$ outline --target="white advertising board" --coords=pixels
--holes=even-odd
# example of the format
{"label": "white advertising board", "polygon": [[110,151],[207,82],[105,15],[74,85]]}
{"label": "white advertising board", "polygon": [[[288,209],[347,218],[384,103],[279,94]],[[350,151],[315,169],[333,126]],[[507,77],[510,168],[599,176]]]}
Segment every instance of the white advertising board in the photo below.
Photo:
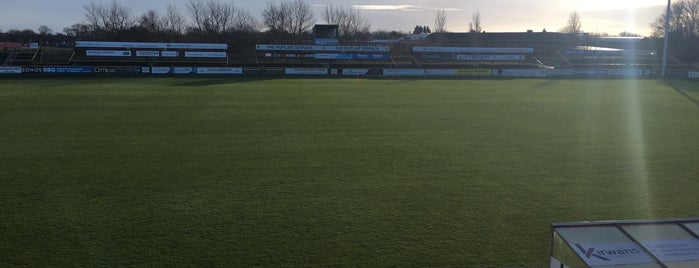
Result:
{"label": "white advertising board", "polygon": [[151,71],[150,67],[142,67],[141,69],[141,73],[144,74],[150,74],[151,72]]}
{"label": "white advertising board", "polygon": [[229,75],[238,74],[243,74],[243,69],[241,68],[227,68],[207,67],[198,67],[197,70],[197,74],[231,74]]}
{"label": "white advertising board", "polygon": [[185,52],[185,57],[188,58],[227,58],[227,53],[225,52],[196,52],[189,51]]}
{"label": "white advertising board", "polygon": [[369,69],[343,69],[342,72],[343,75],[359,76],[366,75],[369,71]]}
{"label": "white advertising board", "polygon": [[534,52],[534,48],[518,47],[456,47],[414,47],[412,52],[421,53],[525,53],[525,54]]}
{"label": "white advertising board", "polygon": [[136,56],[139,57],[158,57],[160,56],[160,52],[158,51],[136,51]]}
{"label": "white advertising board", "polygon": [[255,46],[257,50],[269,51],[324,51],[347,52],[389,52],[390,48],[386,46],[325,46],[303,45],[279,45],[263,44],[259,44]]}
{"label": "white advertising board", "polygon": [[641,76],[643,75],[643,71],[639,69],[615,69],[613,70],[609,70],[608,73],[609,76]]}
{"label": "white advertising board", "polygon": [[132,56],[132,52],[130,51],[109,50],[87,50],[86,52],[86,56],[97,57],[128,57]]}
{"label": "white advertising board", "polygon": [[691,78],[695,79],[699,78],[699,72],[689,72],[688,75],[689,78]]}
{"label": "white advertising board", "polygon": [[673,240],[651,241],[641,241],[642,244],[654,255],[663,262],[676,262],[695,261],[699,260],[699,240],[695,239],[685,239],[681,240]]}
{"label": "white advertising board", "polygon": [[456,58],[457,61],[521,61],[525,60],[525,56],[523,55],[457,55]]}
{"label": "white advertising board", "polygon": [[177,51],[162,51],[161,53],[162,57],[179,57],[179,52]]}
{"label": "white advertising board", "polygon": [[0,74],[21,74],[22,72],[22,68],[20,67],[0,67]]}
{"label": "white advertising board", "polygon": [[83,48],[115,48],[128,49],[132,48],[141,49],[197,49],[220,50],[228,50],[228,44],[200,43],[162,43],[140,42],[110,42],[88,41],[76,41],[76,47]]}
{"label": "white advertising board", "polygon": [[542,69],[503,69],[501,73],[501,76],[518,76],[533,77],[546,76],[546,70]]}
{"label": "white advertising board", "polygon": [[169,67],[152,67],[151,69],[151,73],[156,74],[167,74],[171,72],[171,68]]}
{"label": "white advertising board", "polygon": [[191,67],[173,67],[172,69],[172,73],[175,74],[193,74],[195,71],[195,69]]}
{"label": "white advertising board", "polygon": [[384,69],[384,73],[383,71],[384,76],[425,76],[426,74],[424,69]]}
{"label": "white advertising board", "polygon": [[453,76],[457,75],[457,71],[454,69],[425,69],[425,74],[429,76]]}
{"label": "white advertising board", "polygon": [[575,244],[575,251],[590,267],[639,264],[655,263],[655,260],[638,245],[632,242],[630,243],[605,243]]}
{"label": "white advertising board", "polygon": [[327,75],[328,73],[328,69],[322,68],[286,68],[285,70],[285,74],[290,75]]}

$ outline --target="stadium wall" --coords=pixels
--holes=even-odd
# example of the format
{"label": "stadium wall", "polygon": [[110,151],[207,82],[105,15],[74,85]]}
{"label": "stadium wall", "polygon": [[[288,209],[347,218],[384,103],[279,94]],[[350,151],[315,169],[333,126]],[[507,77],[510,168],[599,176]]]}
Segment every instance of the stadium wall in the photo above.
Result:
{"label": "stadium wall", "polygon": [[[609,70],[601,69],[391,69],[369,68],[253,68],[231,67],[134,67],[112,66],[6,66],[0,68],[0,75],[19,75],[28,74],[61,75],[71,74],[76,75],[154,75],[223,75],[246,76],[307,76],[350,77],[367,76],[378,77],[453,77],[457,78],[476,77],[527,77],[538,78],[561,77],[594,78],[625,78],[629,77],[646,78],[659,77],[660,73],[658,70],[639,69],[613,69]],[[683,77],[693,79],[699,79],[699,72],[672,72],[672,77]]]}

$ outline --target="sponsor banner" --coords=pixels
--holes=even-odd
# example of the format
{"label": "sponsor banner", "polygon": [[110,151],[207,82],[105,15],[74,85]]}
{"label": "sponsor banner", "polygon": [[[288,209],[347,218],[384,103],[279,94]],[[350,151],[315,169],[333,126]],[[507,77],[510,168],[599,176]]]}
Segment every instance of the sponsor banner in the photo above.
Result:
{"label": "sponsor banner", "polygon": [[577,76],[607,76],[609,73],[609,71],[607,70],[575,70],[574,73]]}
{"label": "sponsor banner", "polygon": [[427,54],[423,54],[422,56],[421,54],[421,59],[426,60],[431,60],[446,61],[453,60],[456,58],[452,55],[445,55]]}
{"label": "sponsor banner", "polygon": [[142,68],[140,67],[93,67],[92,69],[92,73],[114,73],[127,74],[142,73]]}
{"label": "sponsor banner", "polygon": [[32,42],[34,43],[30,43],[29,47],[32,49],[38,49],[39,47],[39,43],[38,43]]}
{"label": "sponsor banner", "polygon": [[699,78],[699,72],[689,72],[688,75],[689,78],[695,79]]}
{"label": "sponsor banner", "polygon": [[225,52],[196,52],[189,51],[185,52],[185,57],[188,58],[227,58],[227,53]]}
{"label": "sponsor banner", "polygon": [[426,75],[431,76],[455,76],[457,72],[456,70],[452,69],[426,69],[425,72]]}
{"label": "sponsor banner", "polygon": [[285,70],[285,74],[290,75],[327,75],[328,73],[328,69],[322,68],[286,68]]}
{"label": "sponsor banner", "polygon": [[329,46],[307,45],[279,45],[263,44],[259,44],[255,46],[257,50],[271,51],[328,51],[351,52],[389,52],[390,48],[386,46]]}
{"label": "sponsor banner", "polygon": [[161,53],[162,57],[179,57],[179,52],[177,51],[162,51]]}
{"label": "sponsor banner", "polygon": [[383,74],[385,76],[425,76],[426,74],[424,69],[384,69]]}
{"label": "sponsor banner", "polygon": [[152,67],[151,69],[151,73],[154,74],[167,74],[171,73],[171,68],[169,67]]}
{"label": "sponsor banner", "polygon": [[491,76],[493,73],[491,69],[459,69],[457,70],[456,71],[456,75],[461,76]]}
{"label": "sponsor banner", "polygon": [[369,69],[343,69],[342,72],[343,75],[360,76],[366,75],[369,71]]}
{"label": "sponsor banner", "polygon": [[137,57],[160,57],[160,51],[137,51],[136,54]]}
{"label": "sponsor banner", "polygon": [[522,53],[526,54],[535,52],[533,48],[519,47],[502,47],[498,48],[494,47],[414,47],[412,52],[421,53]]}
{"label": "sponsor banner", "polygon": [[520,76],[533,77],[546,76],[546,70],[544,69],[503,69],[501,73],[501,76]]}
{"label": "sponsor banner", "polygon": [[44,71],[44,67],[22,67],[22,73],[43,73]]}
{"label": "sponsor banner", "polygon": [[108,42],[86,41],[76,41],[76,47],[85,48],[108,48],[129,49],[133,48],[138,49],[195,49],[218,50],[228,50],[228,44],[198,43],[161,43],[139,42]]}
{"label": "sponsor banner", "polygon": [[141,72],[141,73],[146,74],[150,74],[151,72],[150,67],[142,67]]}
{"label": "sponsor banner", "polygon": [[0,74],[18,74],[22,73],[22,68],[20,67],[0,67]]}
{"label": "sponsor banner", "polygon": [[172,69],[172,73],[175,74],[194,74],[196,70],[195,68],[191,67],[173,67]]}
{"label": "sponsor banner", "polygon": [[655,260],[648,254],[637,244],[632,242],[630,243],[615,243],[575,244],[574,248],[576,252],[590,267],[601,266],[627,265],[655,263]]}
{"label": "sponsor banner", "polygon": [[386,54],[346,54],[326,53],[318,53],[314,55],[314,58],[319,59],[324,59],[345,60],[389,60],[389,56]]}
{"label": "sponsor banner", "polygon": [[109,50],[87,50],[86,52],[86,56],[97,57],[128,57],[132,56],[132,52],[131,51]]}
{"label": "sponsor banner", "polygon": [[549,69],[545,70],[545,73],[550,76],[573,76],[574,74],[574,70],[570,69]]}
{"label": "sponsor banner", "polygon": [[521,61],[525,60],[525,56],[523,55],[457,55],[456,58],[457,61]]}
{"label": "sponsor banner", "polygon": [[92,67],[23,67],[22,69],[22,73],[92,73]]}
{"label": "sponsor banner", "polygon": [[643,74],[643,70],[637,69],[615,69],[611,70],[608,70],[608,75],[611,76],[642,76]]}
{"label": "sponsor banner", "polygon": [[663,262],[676,262],[695,261],[699,260],[699,240],[695,239],[685,239],[683,240],[675,240],[653,241],[641,241],[641,244],[645,247],[655,256]]}
{"label": "sponsor banner", "polygon": [[198,67],[196,71],[197,74],[231,74],[229,75],[238,74],[243,74],[243,69],[241,68],[228,68],[208,67]]}
{"label": "sponsor banner", "polygon": [[244,68],[243,71],[244,75],[284,75],[285,71],[285,69],[281,68]]}

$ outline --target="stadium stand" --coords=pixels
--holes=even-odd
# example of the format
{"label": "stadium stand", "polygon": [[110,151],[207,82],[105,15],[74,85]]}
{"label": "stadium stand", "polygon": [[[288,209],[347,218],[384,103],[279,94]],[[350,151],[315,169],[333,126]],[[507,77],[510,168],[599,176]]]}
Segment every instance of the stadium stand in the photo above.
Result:
{"label": "stadium stand", "polygon": [[369,66],[385,66],[390,65],[390,48],[386,46],[332,46],[310,45],[288,45],[258,44],[256,47],[256,55],[260,66],[267,67],[295,66],[318,67],[344,67]]}
{"label": "stadium stand", "polygon": [[75,52],[70,62],[74,64],[94,65],[92,64],[122,66],[170,66],[174,65],[185,66],[198,66],[202,65],[213,66],[224,66],[228,65],[228,44],[194,43],[157,43],[135,42],[110,42],[76,41]]}
{"label": "stadium stand", "polygon": [[40,60],[41,64],[54,65],[64,65],[69,64],[75,52],[72,50],[68,50],[62,49],[58,50],[50,49],[42,49],[40,56]]}
{"label": "stadium stand", "polygon": [[36,59],[38,54],[38,50],[19,50],[10,52],[6,59],[6,65],[15,65],[19,66],[26,65],[33,65],[37,63]]}

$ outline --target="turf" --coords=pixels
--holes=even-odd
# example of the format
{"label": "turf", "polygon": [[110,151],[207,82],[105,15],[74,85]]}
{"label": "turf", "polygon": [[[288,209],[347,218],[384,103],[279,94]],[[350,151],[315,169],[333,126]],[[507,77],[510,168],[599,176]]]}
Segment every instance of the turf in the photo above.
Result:
{"label": "turf", "polygon": [[211,78],[94,78],[10,79],[0,79],[0,263],[6,266],[377,266],[544,267],[548,262],[549,225],[553,222],[623,219],[698,217],[699,163],[699,95],[694,82],[646,80],[412,80],[316,79],[266,80]]}

